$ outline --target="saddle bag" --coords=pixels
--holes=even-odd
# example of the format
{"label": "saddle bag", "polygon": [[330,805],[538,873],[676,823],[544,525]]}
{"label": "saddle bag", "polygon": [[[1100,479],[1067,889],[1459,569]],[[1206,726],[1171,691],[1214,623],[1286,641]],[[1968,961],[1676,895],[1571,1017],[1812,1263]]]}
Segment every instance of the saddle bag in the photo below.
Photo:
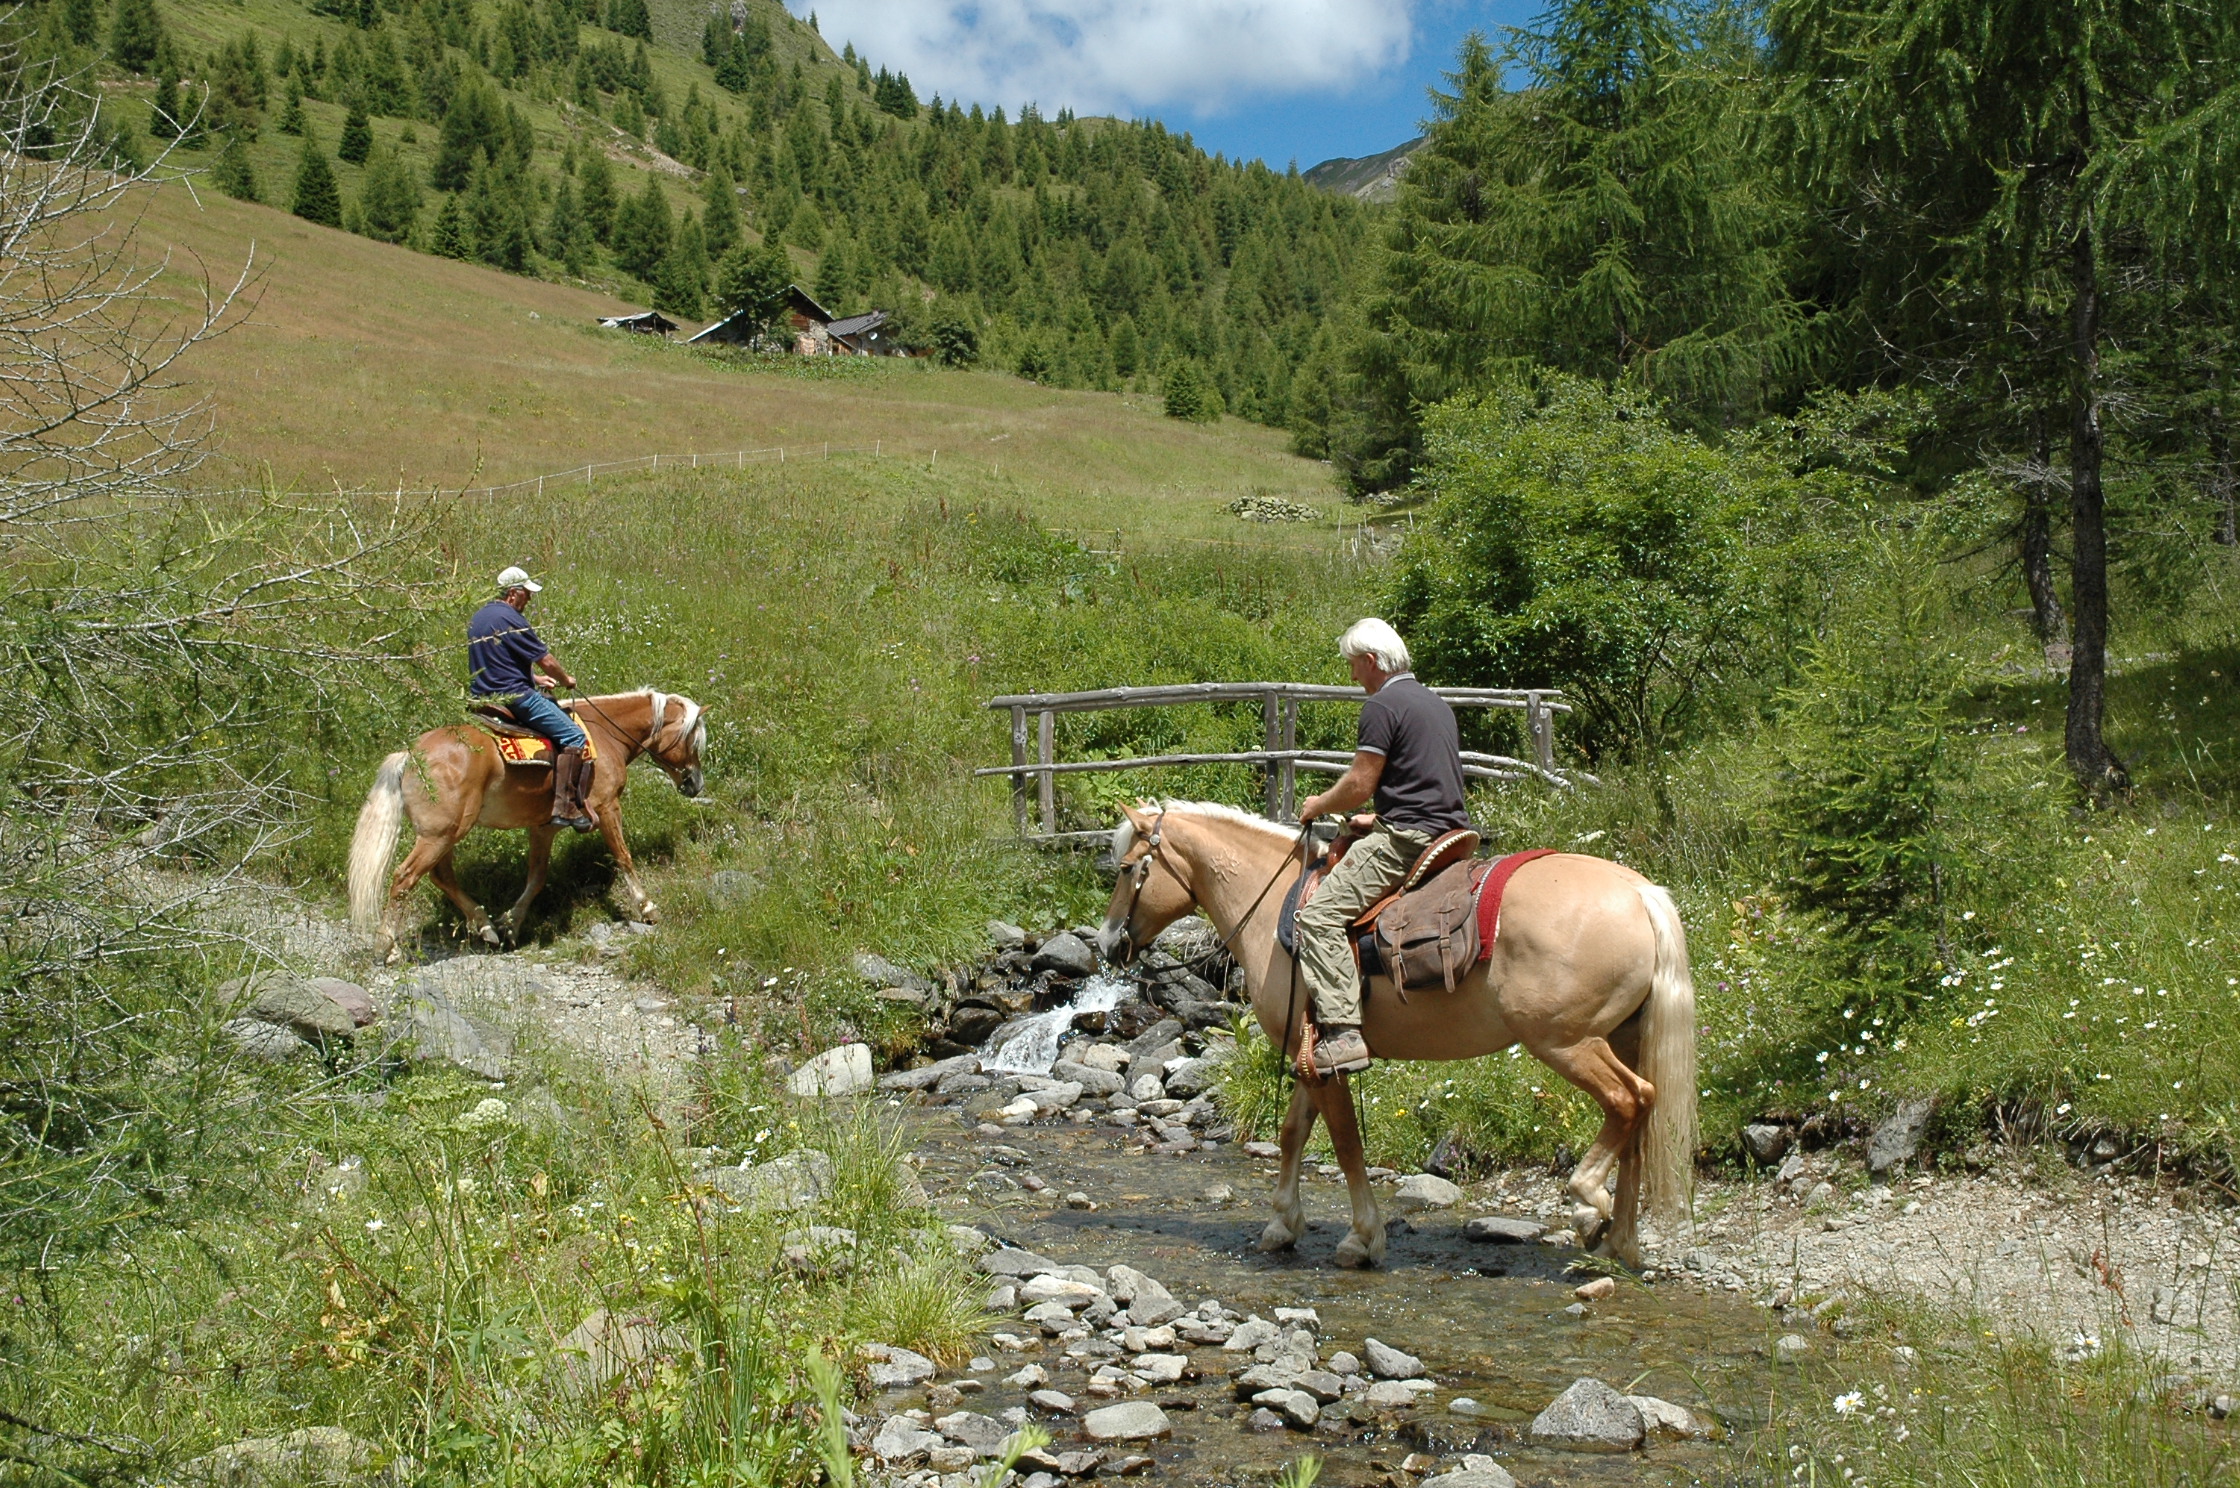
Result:
{"label": "saddle bag", "polygon": [[1442,869],[1419,886],[1382,906],[1364,950],[1374,949],[1379,971],[1391,977],[1400,989],[1441,988],[1451,994],[1479,958],[1481,942],[1474,863],[1460,860]]}

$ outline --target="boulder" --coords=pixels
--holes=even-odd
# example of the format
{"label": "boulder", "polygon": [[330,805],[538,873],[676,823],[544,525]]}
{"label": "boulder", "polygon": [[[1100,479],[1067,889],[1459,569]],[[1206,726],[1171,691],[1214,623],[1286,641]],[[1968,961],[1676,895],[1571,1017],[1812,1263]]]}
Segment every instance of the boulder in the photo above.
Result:
{"label": "boulder", "polygon": [[198,1488],[355,1488],[363,1485],[406,1483],[414,1474],[409,1459],[389,1457],[372,1444],[336,1427],[309,1427],[277,1437],[244,1440],[223,1446],[176,1469],[166,1480]]}
{"label": "boulder", "polygon": [[1421,1360],[1384,1344],[1371,1337],[1365,1344],[1365,1357],[1371,1373],[1380,1379],[1393,1380],[1411,1379],[1422,1375],[1424,1371]]}
{"label": "boulder", "polygon": [[314,1056],[315,1050],[288,1028],[252,1018],[235,1018],[223,1024],[222,1029],[243,1056],[257,1063],[279,1065]]}
{"label": "boulder", "polygon": [[1058,1264],[1029,1250],[1006,1247],[993,1250],[979,1259],[980,1269],[988,1275],[1023,1279],[1057,1272]]}
{"label": "boulder", "polygon": [[1183,1316],[1187,1311],[1161,1283],[1127,1265],[1115,1265],[1106,1273],[1114,1298],[1127,1306],[1132,1323],[1142,1327],[1153,1328]]}
{"label": "boulder", "polygon": [[1418,1488],[1517,1488],[1517,1480],[1504,1469],[1496,1466],[1463,1469],[1446,1473],[1424,1480]]}
{"label": "boulder", "polygon": [[854,1230],[842,1227],[812,1225],[784,1236],[781,1241],[781,1260],[792,1271],[805,1275],[842,1270],[851,1266],[858,1239]]}
{"label": "boulder", "polygon": [[1043,942],[1030,959],[1030,969],[1039,973],[1047,972],[1070,978],[1083,978],[1093,975],[1099,966],[1096,952],[1077,935],[1069,932],[1053,936]]}
{"label": "boulder", "polygon": [[932,1360],[911,1350],[880,1344],[865,1344],[860,1352],[872,1360],[868,1373],[872,1387],[881,1390],[904,1388],[931,1379],[936,1372],[936,1366]]}
{"label": "boulder", "polygon": [[1148,1401],[1130,1401],[1090,1411],[1083,1419],[1083,1428],[1090,1440],[1100,1442],[1148,1440],[1169,1435],[1173,1427],[1162,1408]]}
{"label": "boulder", "polygon": [[947,1438],[972,1450],[976,1456],[984,1458],[999,1456],[1011,1432],[1011,1428],[987,1416],[969,1411],[961,1411],[934,1421],[932,1426]]}
{"label": "boulder", "polygon": [[1130,1058],[1124,1047],[1101,1043],[1084,1046],[1076,1046],[1071,1056],[1074,1061],[1090,1069],[1118,1075],[1128,1067]]}
{"label": "boulder", "polygon": [[668,1330],[663,1330],[651,1316],[619,1314],[602,1308],[587,1315],[555,1348],[560,1360],[559,1389],[564,1398],[579,1399],[605,1390],[623,1376],[649,1377],[657,1356],[680,1350],[683,1339]]}
{"label": "boulder", "polygon": [[1167,1095],[1187,1099],[1204,1093],[1218,1084],[1222,1061],[1213,1057],[1184,1058],[1167,1067],[1164,1073],[1164,1087]]}
{"label": "boulder", "polygon": [[886,1418],[870,1442],[870,1453],[889,1464],[902,1462],[920,1455],[942,1444],[944,1439],[937,1433],[927,1430],[907,1416],[895,1415]]}
{"label": "boulder", "polygon": [[912,1069],[896,1071],[880,1077],[876,1083],[879,1090],[896,1092],[932,1089],[952,1075],[977,1073],[979,1066],[979,1056],[967,1054],[938,1061]]}
{"label": "boulder", "polygon": [[1498,1216],[1481,1216],[1467,1221],[1463,1232],[1466,1239],[1497,1244],[1528,1244],[1537,1240],[1545,1231],[1545,1226],[1534,1221]]}
{"label": "boulder", "polygon": [[1396,1380],[1384,1380],[1371,1384],[1362,1397],[1373,1409],[1391,1410],[1412,1408],[1416,1402],[1417,1392],[1404,1383]]}
{"label": "boulder", "polygon": [[1447,1179],[1426,1173],[1418,1173],[1402,1179],[1395,1192],[1395,1204],[1401,1213],[1413,1213],[1430,1209],[1451,1207],[1460,1201],[1462,1193],[1459,1187]]}
{"label": "boulder", "polygon": [[[1127,1050],[1131,1057],[1131,1067],[1141,1067],[1140,1062],[1179,1040],[1185,1030],[1179,1021],[1169,1018],[1157,1022],[1128,1043]],[[1181,1052],[1178,1046],[1174,1054],[1162,1057],[1174,1057]]]}
{"label": "boulder", "polygon": [[1096,1286],[1055,1275],[1039,1275],[1028,1280],[1018,1288],[1018,1300],[1029,1308],[1054,1301],[1074,1312],[1086,1307],[1107,1294]]}
{"label": "boulder", "polygon": [[1260,1346],[1280,1339],[1284,1334],[1275,1324],[1254,1316],[1237,1325],[1223,1345],[1225,1351],[1239,1352],[1257,1350]]}
{"label": "boulder", "polygon": [[1344,1378],[1327,1370],[1317,1369],[1302,1372],[1294,1382],[1293,1387],[1304,1390],[1313,1395],[1320,1403],[1327,1404],[1340,1398],[1344,1389]]}
{"label": "boulder", "polygon": [[1866,1163],[1870,1175],[1881,1177],[1907,1164],[1918,1151],[1934,1110],[1934,1102],[1928,1098],[1914,1097],[1901,1101],[1893,1113],[1878,1125],[1867,1140]]}
{"label": "boulder", "polygon": [[1053,1389],[1041,1389],[1033,1392],[1028,1396],[1030,1403],[1043,1410],[1063,1414],[1073,1414],[1077,1404],[1072,1397]]}
{"label": "boulder", "polygon": [[831,1189],[833,1166],[830,1157],[817,1149],[804,1148],[754,1167],[703,1169],[693,1175],[694,1183],[714,1187],[739,1203],[793,1211],[813,1207]]}
{"label": "boulder", "polygon": [[1127,1368],[1152,1384],[1172,1384],[1180,1381],[1188,1365],[1187,1357],[1179,1354],[1146,1352],[1136,1356],[1129,1363]]}
{"label": "boulder", "polygon": [[1640,1411],[1625,1396],[1597,1379],[1583,1378],[1576,1381],[1534,1419],[1528,1430],[1531,1441],[1565,1450],[1599,1452],[1626,1452],[1642,1446],[1646,1428]]}
{"label": "boulder", "polygon": [[408,979],[398,989],[379,1025],[392,1050],[413,1061],[445,1063],[482,1078],[496,1080],[505,1078],[505,1061],[510,1052],[510,1039],[491,1026],[463,1013],[424,973]]}
{"label": "boulder", "polygon": [[329,1039],[349,1039],[360,1024],[343,1008],[307,980],[285,971],[269,970],[223,983],[217,992],[221,1002],[239,1016],[286,1028],[304,1040],[317,1044]]}
{"label": "boulder", "polygon": [[1791,1136],[1787,1128],[1770,1123],[1752,1123],[1743,1127],[1742,1138],[1744,1146],[1754,1161],[1763,1166],[1770,1166],[1778,1162],[1787,1151]]}
{"label": "boulder", "polygon": [[871,1052],[868,1044],[853,1043],[821,1052],[807,1061],[787,1078],[791,1094],[802,1097],[847,1095],[870,1090],[874,1083]]}
{"label": "boulder", "polygon": [[1658,1398],[1642,1395],[1626,1395],[1626,1400],[1633,1405],[1641,1415],[1647,1435],[1677,1439],[1702,1439],[1711,1435],[1710,1428],[1685,1408]]}
{"label": "boulder", "polygon": [[1139,1103],[1165,1099],[1163,1080],[1157,1073],[1146,1073],[1136,1077],[1128,1087],[1127,1094]]}
{"label": "boulder", "polygon": [[1303,1430],[1311,1429],[1319,1419],[1320,1406],[1313,1396],[1305,1391],[1296,1389],[1272,1389],[1260,1392],[1253,1397],[1253,1403],[1276,1412],[1284,1418],[1287,1425]]}
{"label": "boulder", "polygon": [[985,928],[990,944],[999,951],[1024,949],[1027,937],[1024,929],[999,919],[990,919],[986,924]]}
{"label": "boulder", "polygon": [[1087,1094],[1098,1096],[1110,1096],[1124,1089],[1124,1078],[1116,1072],[1094,1067],[1068,1059],[1061,1059],[1053,1067],[1051,1073],[1056,1080],[1077,1085]]}
{"label": "boulder", "polygon": [[338,978],[321,976],[307,979],[306,984],[340,1008],[351,1020],[353,1027],[370,1026],[378,1018],[378,1008],[368,992],[357,984]]}
{"label": "boulder", "polygon": [[923,992],[933,991],[932,984],[925,978],[898,966],[873,953],[863,952],[853,957],[853,966],[859,977],[867,984],[874,987],[903,987]]}
{"label": "boulder", "polygon": [[1615,1294],[1617,1287],[1615,1279],[1606,1275],[1594,1278],[1574,1288],[1574,1297],[1583,1302],[1593,1302],[1605,1300]]}

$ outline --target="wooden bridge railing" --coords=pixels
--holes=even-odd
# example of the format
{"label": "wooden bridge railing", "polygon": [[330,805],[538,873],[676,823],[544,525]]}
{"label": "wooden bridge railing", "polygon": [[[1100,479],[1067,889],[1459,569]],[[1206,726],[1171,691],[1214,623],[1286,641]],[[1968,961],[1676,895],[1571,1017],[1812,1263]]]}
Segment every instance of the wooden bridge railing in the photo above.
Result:
{"label": "wooden bridge railing", "polygon": [[[1357,687],[1275,682],[1225,682],[1113,688],[1087,692],[1008,695],[989,700],[987,708],[1010,712],[1012,764],[974,770],[974,775],[1011,777],[1015,826],[1021,836],[1047,842],[1101,833],[1060,833],[1056,818],[1055,777],[1062,774],[1208,764],[1249,764],[1266,769],[1266,812],[1275,820],[1295,820],[1297,772],[1343,774],[1352,752],[1297,748],[1298,713],[1301,702],[1359,703],[1367,696]],[[1057,713],[1251,701],[1261,704],[1264,742],[1262,749],[1060,762],[1055,757],[1055,721]],[[1552,786],[1570,788],[1575,774],[1558,769],[1554,758],[1553,715],[1571,708],[1554,689],[1432,688],[1454,707],[1514,709],[1524,713],[1532,760],[1466,751],[1462,755],[1464,775],[1477,779],[1539,779]],[[1028,781],[1034,781],[1039,832],[1030,832]],[[1035,760],[1028,759],[1028,714],[1037,719]]]}

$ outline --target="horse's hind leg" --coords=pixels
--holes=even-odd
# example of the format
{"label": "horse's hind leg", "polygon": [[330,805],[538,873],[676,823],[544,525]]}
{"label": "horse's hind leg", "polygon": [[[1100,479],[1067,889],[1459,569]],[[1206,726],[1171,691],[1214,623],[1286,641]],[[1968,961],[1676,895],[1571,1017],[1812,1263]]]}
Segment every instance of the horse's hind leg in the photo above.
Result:
{"label": "horse's hind leg", "polygon": [[[1606,1116],[1595,1142],[1574,1169],[1566,1189],[1572,1200],[1573,1224],[1583,1248],[1595,1249],[1609,1242],[1613,1208],[1607,1188],[1612,1172],[1632,1141],[1655,1095],[1651,1085],[1623,1063],[1604,1039],[1594,1036],[1567,1047],[1531,1049],[1538,1058],[1594,1099]],[[1637,1257],[1623,1256],[1630,1263]]]}
{"label": "horse's hind leg", "polygon": [[430,867],[429,876],[463,914],[467,931],[491,946],[501,945],[501,937],[489,920],[483,907],[465,891],[457,876],[455,860],[451,852],[447,851]]}
{"label": "horse's hind leg", "polygon": [[405,899],[420,880],[435,871],[439,863],[448,863],[456,839],[451,835],[439,831],[421,833],[393,876],[383,911],[375,948],[376,955],[391,965],[401,960],[402,922]]}
{"label": "horse's hind leg", "polygon": [[1299,1190],[1304,1151],[1317,1109],[1305,1085],[1294,1082],[1289,1108],[1280,1134],[1281,1152],[1279,1179],[1273,1197],[1274,1216],[1265,1229],[1258,1246],[1263,1252],[1291,1248],[1305,1233],[1306,1225]]}
{"label": "horse's hind leg", "polygon": [[1387,1237],[1374,1193],[1367,1176],[1363,1142],[1346,1075],[1340,1075],[1312,1088],[1313,1097],[1329,1130],[1335,1154],[1347,1181],[1352,1211],[1352,1226],[1335,1251],[1336,1264],[1348,1267],[1374,1267],[1383,1263]]}

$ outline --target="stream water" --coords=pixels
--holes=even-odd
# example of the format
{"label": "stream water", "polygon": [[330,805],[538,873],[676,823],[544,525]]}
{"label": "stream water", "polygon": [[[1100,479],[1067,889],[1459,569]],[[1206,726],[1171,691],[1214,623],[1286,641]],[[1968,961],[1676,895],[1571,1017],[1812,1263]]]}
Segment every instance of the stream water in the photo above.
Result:
{"label": "stream water", "polygon": [[[1577,1317],[1565,1313],[1581,1275],[1565,1273],[1576,1252],[1535,1245],[1499,1246],[1464,1239],[1464,1210],[1436,1211],[1390,1225],[1388,1264],[1373,1273],[1336,1269],[1330,1256],[1348,1221],[1343,1180],[1309,1174],[1304,1191],[1311,1229],[1293,1253],[1268,1256],[1255,1249],[1275,1168],[1230,1146],[1173,1157],[1124,1151],[1114,1131],[1085,1123],[1007,1128],[999,1138],[975,1134],[957,1110],[920,1109],[905,1116],[921,1156],[924,1181],[945,1217],[1068,1265],[1132,1265],[1161,1281],[1187,1306],[1212,1297],[1238,1312],[1273,1318],[1275,1307],[1316,1308],[1320,1355],[1362,1350],[1368,1335],[1419,1356],[1440,1388],[1413,1411],[1358,1421],[1326,1418],[1310,1433],[1252,1431],[1227,1375],[1250,1357],[1202,1347],[1189,1351],[1197,1377],[1147,1392],[1175,1425],[1172,1438],[1147,1447],[1162,1483],[1264,1485],[1280,1466],[1310,1452],[1324,1458],[1324,1485],[1408,1483],[1395,1472],[1411,1452],[1429,1453],[1451,1470],[1470,1452],[1493,1454],[1527,1488],[1561,1485],[1731,1483],[1753,1476],[1737,1440],[1761,1423],[1776,1376],[1797,1373],[1773,1362],[1770,1318],[1751,1306],[1676,1286],[1623,1282],[1617,1295]],[[1681,1404],[1722,1424],[1720,1440],[1655,1443],[1647,1451],[1600,1457],[1532,1446],[1522,1428],[1573,1381],[1586,1376]],[[1030,1393],[1001,1381],[1026,1363],[1039,1363],[1084,1410],[1106,1402],[1083,1395],[1088,1373],[1040,1341],[1026,1353],[981,1346],[996,1363],[962,1407],[995,1416]],[[1082,1446],[1078,1425],[1055,1418],[1056,1451]],[[926,1402],[922,1392],[900,1392],[873,1407],[883,1413]],[[1035,1333],[1015,1316],[991,1318],[990,1332]],[[1448,1409],[1459,1396],[1479,1403],[1473,1414]],[[1066,1193],[1086,1194],[1094,1208],[1068,1207]],[[1206,1195],[1223,1183],[1236,1195],[1227,1202]]]}
{"label": "stream water", "polygon": [[1069,1031],[1077,1014],[1109,1011],[1137,992],[1135,986],[1124,978],[1105,973],[1089,977],[1068,1004],[1010,1022],[999,1030],[1000,1043],[992,1042],[982,1053],[982,1067],[988,1071],[1047,1075],[1054,1066],[1062,1037]]}

